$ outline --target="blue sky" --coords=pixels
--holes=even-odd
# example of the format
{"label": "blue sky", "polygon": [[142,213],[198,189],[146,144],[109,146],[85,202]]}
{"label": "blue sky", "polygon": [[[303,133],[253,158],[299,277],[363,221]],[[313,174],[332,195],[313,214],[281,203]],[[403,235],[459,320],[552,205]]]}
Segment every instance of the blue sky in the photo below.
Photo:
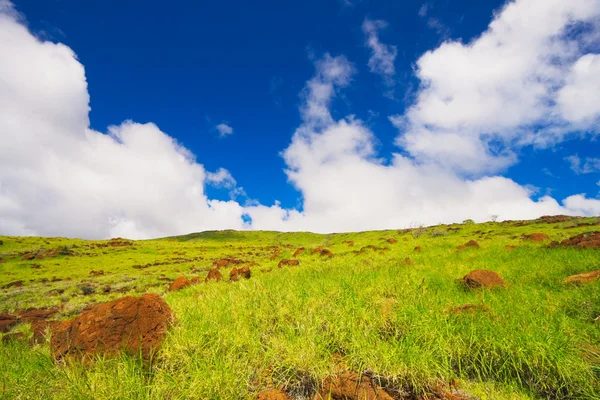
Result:
{"label": "blue sky", "polygon": [[[108,6],[106,1],[51,0],[47,1],[1,0],[10,11],[4,23],[27,27],[23,40],[66,45],[83,69],[84,89],[89,97],[89,128],[106,137],[110,126],[124,129],[123,121],[156,124],[161,134],[176,140],[206,173],[227,169],[229,179],[189,178],[200,185],[204,201],[235,202],[226,218],[200,217],[196,209],[178,205],[172,218],[196,220],[191,225],[153,220],[119,205],[98,203],[103,211],[76,229],[55,223],[64,220],[59,202],[82,203],[88,197],[106,197],[106,190],[122,190],[130,185],[115,182],[113,189],[86,188],[80,196],[62,186],[48,184],[36,196],[53,198],[45,216],[23,217],[29,211],[22,197],[28,192],[14,183],[25,175],[5,155],[0,183],[7,200],[23,207],[0,209],[0,228],[9,233],[102,236],[119,233],[144,237],[210,228],[248,228],[327,231],[388,228],[390,218],[397,225],[460,221],[467,215],[450,204],[463,200],[449,199],[446,218],[430,219],[398,208],[385,213],[386,204],[364,198],[345,204],[365,190],[360,183],[386,179],[381,185],[398,196],[397,204],[428,203],[417,196],[404,197],[396,187],[411,182],[409,191],[444,200],[445,193],[464,190],[460,185],[492,178],[509,178],[510,188],[493,187],[501,192],[527,190],[511,199],[495,213],[507,218],[532,217],[551,211],[590,215],[599,212],[600,154],[596,128],[600,110],[592,109],[583,117],[564,117],[581,106],[552,97],[563,87],[573,86],[576,100],[592,103],[575,83],[574,65],[585,55],[594,57],[581,80],[598,84],[596,68],[598,1],[577,0],[556,15],[539,0],[518,0],[514,5],[515,15],[525,15],[528,8],[540,8],[531,24],[555,23],[557,32],[532,33],[531,50],[547,46],[550,39],[578,45],[573,55],[565,48],[540,51],[540,58],[563,57],[560,70],[547,74],[530,64],[514,66],[525,70],[521,73],[494,72],[499,49],[467,52],[495,20],[502,20],[505,1],[393,1],[375,0],[351,1],[172,2],[124,0]],[[343,121],[350,121],[350,128],[365,128],[369,133],[339,133],[354,140],[349,150],[334,149],[335,170],[326,159],[310,160],[296,151],[294,137],[314,154],[339,140],[320,141]],[[511,123],[486,117],[487,110],[452,120],[452,114],[460,116],[480,87],[501,94],[488,100],[496,108],[488,115],[517,114]],[[311,78],[335,92],[316,103],[323,104],[332,118],[318,121],[304,109],[311,104]],[[535,101],[517,91],[520,83],[543,80],[553,93]],[[435,103],[422,97],[440,88],[451,116],[436,120]],[[444,73],[445,63],[453,65],[455,56],[481,76],[461,88],[461,79],[470,81],[465,66]],[[394,153],[413,165],[410,179],[394,168]],[[434,166],[450,174],[441,178],[449,188],[435,193]],[[151,199],[166,188],[142,174]],[[327,69],[348,65],[343,82],[328,78]],[[42,62],[39,71],[30,71],[29,82],[40,80],[51,66]],[[336,175],[355,172],[356,188],[348,182],[337,185]],[[372,206],[384,210],[369,212],[355,224],[341,223]],[[95,182],[111,180],[102,166],[89,179]],[[511,107],[522,99],[532,111],[521,115]],[[14,125],[3,132],[9,140],[25,133]],[[494,207],[473,210],[474,219],[485,219]],[[383,59],[372,61],[375,53],[369,37],[384,51]],[[162,200],[149,207],[148,214],[165,212]],[[552,196],[557,205],[535,206],[545,196]],[[95,153],[107,163],[123,155]],[[325,187],[341,198],[318,198]],[[580,202],[566,206],[562,200],[580,194]],[[464,201],[479,204],[489,198],[482,194]],[[19,55],[15,48],[0,49],[4,56]],[[28,89],[9,84],[13,93],[29,93]],[[524,29],[505,13],[504,23]],[[0,71],[0,79],[9,82],[11,71]],[[498,41],[519,41],[501,32]],[[329,181],[311,184],[328,171]],[[71,167],[84,171],[91,167],[72,162]],[[442,53],[454,43],[460,48],[456,52]],[[299,173],[294,179],[284,171],[290,168]],[[45,165],[28,165],[29,174]],[[59,103],[64,89],[54,87]],[[419,188],[420,173],[428,183]],[[434,83],[428,93],[426,76]],[[446,210],[446,202],[431,206]],[[175,190],[187,191],[189,182]],[[419,208],[419,213],[431,214],[427,208]],[[74,76],[65,72],[65,82]],[[151,154],[143,162],[153,163]],[[71,184],[81,187],[89,181]]]}

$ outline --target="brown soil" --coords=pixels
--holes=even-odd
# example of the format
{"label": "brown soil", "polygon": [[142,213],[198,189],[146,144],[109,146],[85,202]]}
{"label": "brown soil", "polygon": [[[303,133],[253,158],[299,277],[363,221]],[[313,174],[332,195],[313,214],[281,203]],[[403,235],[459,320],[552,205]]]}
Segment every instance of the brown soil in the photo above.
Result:
{"label": "brown soil", "polygon": [[564,215],[557,215],[553,216],[543,216],[539,218],[539,221],[543,223],[555,223],[566,222],[571,220],[575,218],[573,217],[572,217]]}
{"label": "brown soil", "polygon": [[360,251],[362,251],[360,252],[364,251],[368,249],[372,249],[371,250],[375,251],[377,250],[376,246],[372,245],[368,245],[363,247],[362,247]]}
{"label": "brown soil", "polygon": [[355,245],[354,241],[348,240],[344,240],[343,242],[342,240],[342,244],[347,244],[349,248],[350,247],[353,247]]}
{"label": "brown soil", "polygon": [[99,270],[97,271],[94,270],[90,271],[89,275],[92,276],[102,276],[104,275],[104,271],[103,270]]}
{"label": "brown soil", "polygon": [[534,233],[530,234],[526,234],[522,235],[522,240],[526,240],[536,242],[541,242],[547,240],[549,240],[549,236],[547,234],[543,233]]}
{"label": "brown soil", "polygon": [[282,259],[278,264],[278,267],[281,268],[284,266],[297,266],[300,264],[299,260]]}
{"label": "brown soil", "polygon": [[459,306],[453,307],[449,309],[449,313],[454,314],[461,314],[465,313],[474,314],[480,311],[486,312],[490,309],[487,306],[479,304],[466,304]]}
{"label": "brown soil", "polygon": [[247,266],[243,266],[245,267],[239,268],[239,269],[235,267],[231,270],[230,275],[230,281],[237,281],[242,278],[247,279],[251,278],[251,272],[249,267]]}
{"label": "brown soil", "polygon": [[588,233],[583,233],[562,241],[560,244],[562,246],[573,246],[581,248],[596,249],[600,249],[600,232],[586,232]]}
{"label": "brown soil", "polygon": [[61,324],[61,322],[55,321],[38,320],[32,322],[31,327],[33,333],[32,342],[34,344],[44,343],[46,335],[48,331],[52,331],[55,327]]}
{"label": "brown soil", "polygon": [[393,398],[388,394],[373,380],[367,376],[359,376],[358,374],[350,372],[345,372],[330,378],[326,379],[320,391],[316,395],[315,400],[393,400]]}
{"label": "brown soil", "polygon": [[21,280],[17,280],[19,281],[14,281],[7,284],[1,287],[5,289],[13,287],[22,287],[23,285],[23,281]]}
{"label": "brown soil", "polygon": [[191,285],[191,283],[186,277],[182,276],[180,276],[169,286],[168,291],[177,291]]}
{"label": "brown soil", "polygon": [[212,268],[208,273],[204,281],[207,282],[212,280],[215,281],[221,281],[222,279],[222,275],[219,271],[218,268]]}
{"label": "brown soil", "polygon": [[17,311],[17,315],[18,314],[22,322],[29,322],[40,321],[48,319],[54,316],[61,310],[58,306],[53,308],[41,308],[37,309],[35,308],[31,308],[21,311]]}
{"label": "brown soil", "polygon": [[256,400],[292,400],[292,398],[290,397],[284,392],[278,389],[269,389],[271,390],[266,390],[262,391],[257,395]]}
{"label": "brown soil", "polygon": [[333,253],[330,250],[326,249],[321,249],[319,253],[320,256],[325,256],[330,258],[333,257]]}
{"label": "brown soil", "polygon": [[33,269],[40,269],[42,266],[38,264],[32,264],[31,267]]}
{"label": "brown soil", "polygon": [[391,238],[386,240],[388,241],[387,242],[390,244],[395,244],[399,241],[398,240]]}
{"label": "brown soil", "polygon": [[506,245],[505,248],[507,250],[512,250],[516,249],[516,246],[512,245]]}
{"label": "brown soil", "polygon": [[578,284],[583,284],[590,283],[596,281],[600,279],[600,270],[591,271],[591,272],[574,275],[568,277],[564,279],[563,283]]}
{"label": "brown soil", "polygon": [[162,343],[166,335],[167,330],[173,319],[173,315],[167,303],[157,294],[147,294],[140,297],[134,297],[128,296],[106,303],[95,305],[85,310],[75,318],[61,323],[54,327],[51,338],[51,349],[54,357],[59,360],[68,355],[79,355],[83,356],[97,353],[114,354],[123,351],[133,356],[141,354],[144,359],[150,359],[153,353]]}
{"label": "brown soil", "polygon": [[303,253],[306,250],[304,249],[306,248],[302,247],[300,248],[299,248],[294,252],[293,257],[296,257]]}
{"label": "brown soil", "polygon": [[13,326],[19,323],[19,320],[17,316],[10,314],[4,313],[0,313],[0,332],[5,333],[3,332],[8,332]]}
{"label": "brown soil", "polygon": [[244,261],[242,260],[231,258],[224,258],[226,259],[221,259],[213,261],[213,266],[217,267],[218,268],[225,267],[231,265],[238,265],[244,263]]}
{"label": "brown soil", "polygon": [[504,286],[504,281],[500,275],[493,271],[485,270],[473,270],[462,279],[462,283],[466,286],[472,288],[477,288],[482,287],[489,288],[500,287]]}
{"label": "brown soil", "polygon": [[416,246],[414,249],[414,252],[421,252],[422,250],[420,246]]}

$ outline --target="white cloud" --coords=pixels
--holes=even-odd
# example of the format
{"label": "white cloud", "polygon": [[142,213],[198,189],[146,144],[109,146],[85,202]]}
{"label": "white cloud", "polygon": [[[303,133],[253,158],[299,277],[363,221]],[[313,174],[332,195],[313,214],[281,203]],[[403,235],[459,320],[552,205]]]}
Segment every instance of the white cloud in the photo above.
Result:
{"label": "white cloud", "polygon": [[[203,192],[208,173],[195,161],[192,154],[153,124],[138,124],[128,121],[112,127],[104,134],[89,129],[89,98],[84,70],[72,50],[61,44],[55,44],[37,39],[10,13],[0,13],[0,54],[4,55],[0,68],[0,226],[0,232],[7,234],[28,234],[74,236],[98,238],[116,236],[137,238],[162,236],[206,229],[242,228],[242,208],[238,203],[209,200]],[[227,173],[221,172],[216,175],[208,174],[208,180],[227,181]]]}
{"label": "white cloud", "polygon": [[[562,140],[565,134],[585,128],[599,115],[600,109],[594,95],[586,97],[585,90],[593,91],[598,84],[596,55],[583,55],[590,36],[598,35],[597,19],[600,15],[600,2],[596,0],[519,0],[508,3],[497,15],[484,33],[469,43],[447,41],[437,48],[422,55],[416,63],[416,73],[421,82],[415,104],[403,115],[390,118],[402,132],[396,143],[418,159],[436,163],[459,172],[476,175],[497,172],[517,161],[512,149],[531,144],[543,146]],[[585,107],[579,108],[577,102],[586,102]],[[574,29],[585,25],[586,29]]]}
{"label": "white cloud", "polygon": [[396,73],[394,64],[397,54],[397,50],[396,46],[388,45],[381,43],[379,36],[379,32],[388,26],[387,22],[380,20],[373,20],[365,19],[362,26],[363,31],[367,38],[366,43],[371,51],[371,56],[368,62],[370,71],[379,75],[384,79],[384,83],[388,86],[394,86],[394,77]]}
{"label": "white cloud", "polygon": [[578,155],[572,155],[564,158],[569,162],[571,169],[577,174],[584,174],[596,172],[600,172],[600,158],[587,157],[582,161]]}
{"label": "white cloud", "polygon": [[216,126],[217,131],[218,131],[220,136],[223,137],[230,135],[233,133],[233,128],[225,123],[221,123]]}

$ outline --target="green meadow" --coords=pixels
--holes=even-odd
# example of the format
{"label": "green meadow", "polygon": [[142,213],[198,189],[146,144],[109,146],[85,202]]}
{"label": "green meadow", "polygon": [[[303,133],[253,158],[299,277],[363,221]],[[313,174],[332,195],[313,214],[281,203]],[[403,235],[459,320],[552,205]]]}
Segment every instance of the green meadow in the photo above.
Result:
{"label": "green meadow", "polygon": [[[61,307],[54,319],[63,320],[75,317],[88,305],[113,300],[126,295],[161,294],[177,318],[152,362],[125,355],[114,357],[97,356],[94,360],[55,362],[51,355],[49,339],[32,345],[30,324],[15,325],[0,346],[0,399],[254,399],[261,390],[280,387],[294,399],[311,399],[326,378],[344,370],[370,374],[396,399],[435,399],[432,387],[453,383],[467,399],[600,399],[600,280],[579,286],[562,282],[568,276],[600,269],[600,250],[548,245],[582,233],[600,231],[598,218],[549,223],[539,220],[456,224],[414,229],[335,234],[219,231],[144,241],[123,241],[123,246],[111,246],[109,241],[30,237],[0,237],[0,312],[12,313],[29,308]],[[223,281],[195,284],[179,291],[167,292],[168,285],[179,276],[205,278],[214,261],[232,257],[251,267],[251,279],[229,282],[230,266],[222,268]],[[458,281],[471,270],[494,270],[505,280],[505,287],[468,289]],[[277,267],[281,259],[294,259],[293,254],[300,247],[307,249],[296,257],[301,265]],[[550,239],[538,242],[523,239],[524,234],[545,233]],[[456,249],[472,239],[478,242],[479,248]],[[332,251],[333,257],[311,252],[319,247]],[[8,335],[22,332],[25,338],[10,340]]]}

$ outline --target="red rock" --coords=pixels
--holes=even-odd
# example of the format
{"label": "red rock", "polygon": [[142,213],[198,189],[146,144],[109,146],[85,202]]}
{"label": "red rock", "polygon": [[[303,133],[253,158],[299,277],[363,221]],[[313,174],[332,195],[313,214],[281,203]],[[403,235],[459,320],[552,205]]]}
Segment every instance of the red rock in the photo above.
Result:
{"label": "red rock", "polygon": [[115,354],[122,351],[133,356],[141,354],[144,359],[149,359],[162,343],[173,318],[172,312],[166,302],[158,294],[147,294],[140,297],[127,296],[110,302],[91,306],[75,318],[56,325],[52,331],[51,342],[52,355],[58,360],[70,355],[84,356],[98,353],[109,354]]}
{"label": "red rock", "polygon": [[278,263],[278,267],[281,268],[284,266],[297,266],[300,264],[299,260],[295,260],[283,259]]}
{"label": "red rock", "polygon": [[303,253],[306,250],[304,249],[306,248],[302,247],[300,248],[299,248],[294,252],[293,257],[296,257]]}
{"label": "red rock", "polygon": [[600,249],[600,232],[586,232],[588,233],[583,233],[562,241],[560,244],[562,246],[570,246],[582,248],[593,249]]}
{"label": "red rock", "polygon": [[256,400],[292,400],[292,398],[290,397],[284,392],[278,389],[269,389],[271,390],[266,390],[262,391],[257,395]]}
{"label": "red rock", "polygon": [[180,276],[169,286],[168,291],[177,291],[182,289],[191,285],[191,283],[188,279],[183,276]]}
{"label": "red rock", "polygon": [[480,287],[491,288],[504,286],[504,281],[500,275],[493,271],[485,270],[475,270],[466,275],[462,280],[463,284],[471,288],[478,288]]}
{"label": "red rock", "polygon": [[19,319],[17,316],[6,313],[0,313],[0,332],[5,333],[3,332],[8,332],[11,328],[19,323]]}
{"label": "red rock", "polygon": [[221,281],[222,279],[222,275],[218,269],[219,268],[212,268],[208,273],[204,281],[207,282],[212,280],[215,281]]}
{"label": "red rock", "polygon": [[321,389],[317,394],[315,400],[393,400],[393,398],[387,393],[373,380],[367,376],[360,377],[357,373],[345,372],[330,378],[326,379]]}

